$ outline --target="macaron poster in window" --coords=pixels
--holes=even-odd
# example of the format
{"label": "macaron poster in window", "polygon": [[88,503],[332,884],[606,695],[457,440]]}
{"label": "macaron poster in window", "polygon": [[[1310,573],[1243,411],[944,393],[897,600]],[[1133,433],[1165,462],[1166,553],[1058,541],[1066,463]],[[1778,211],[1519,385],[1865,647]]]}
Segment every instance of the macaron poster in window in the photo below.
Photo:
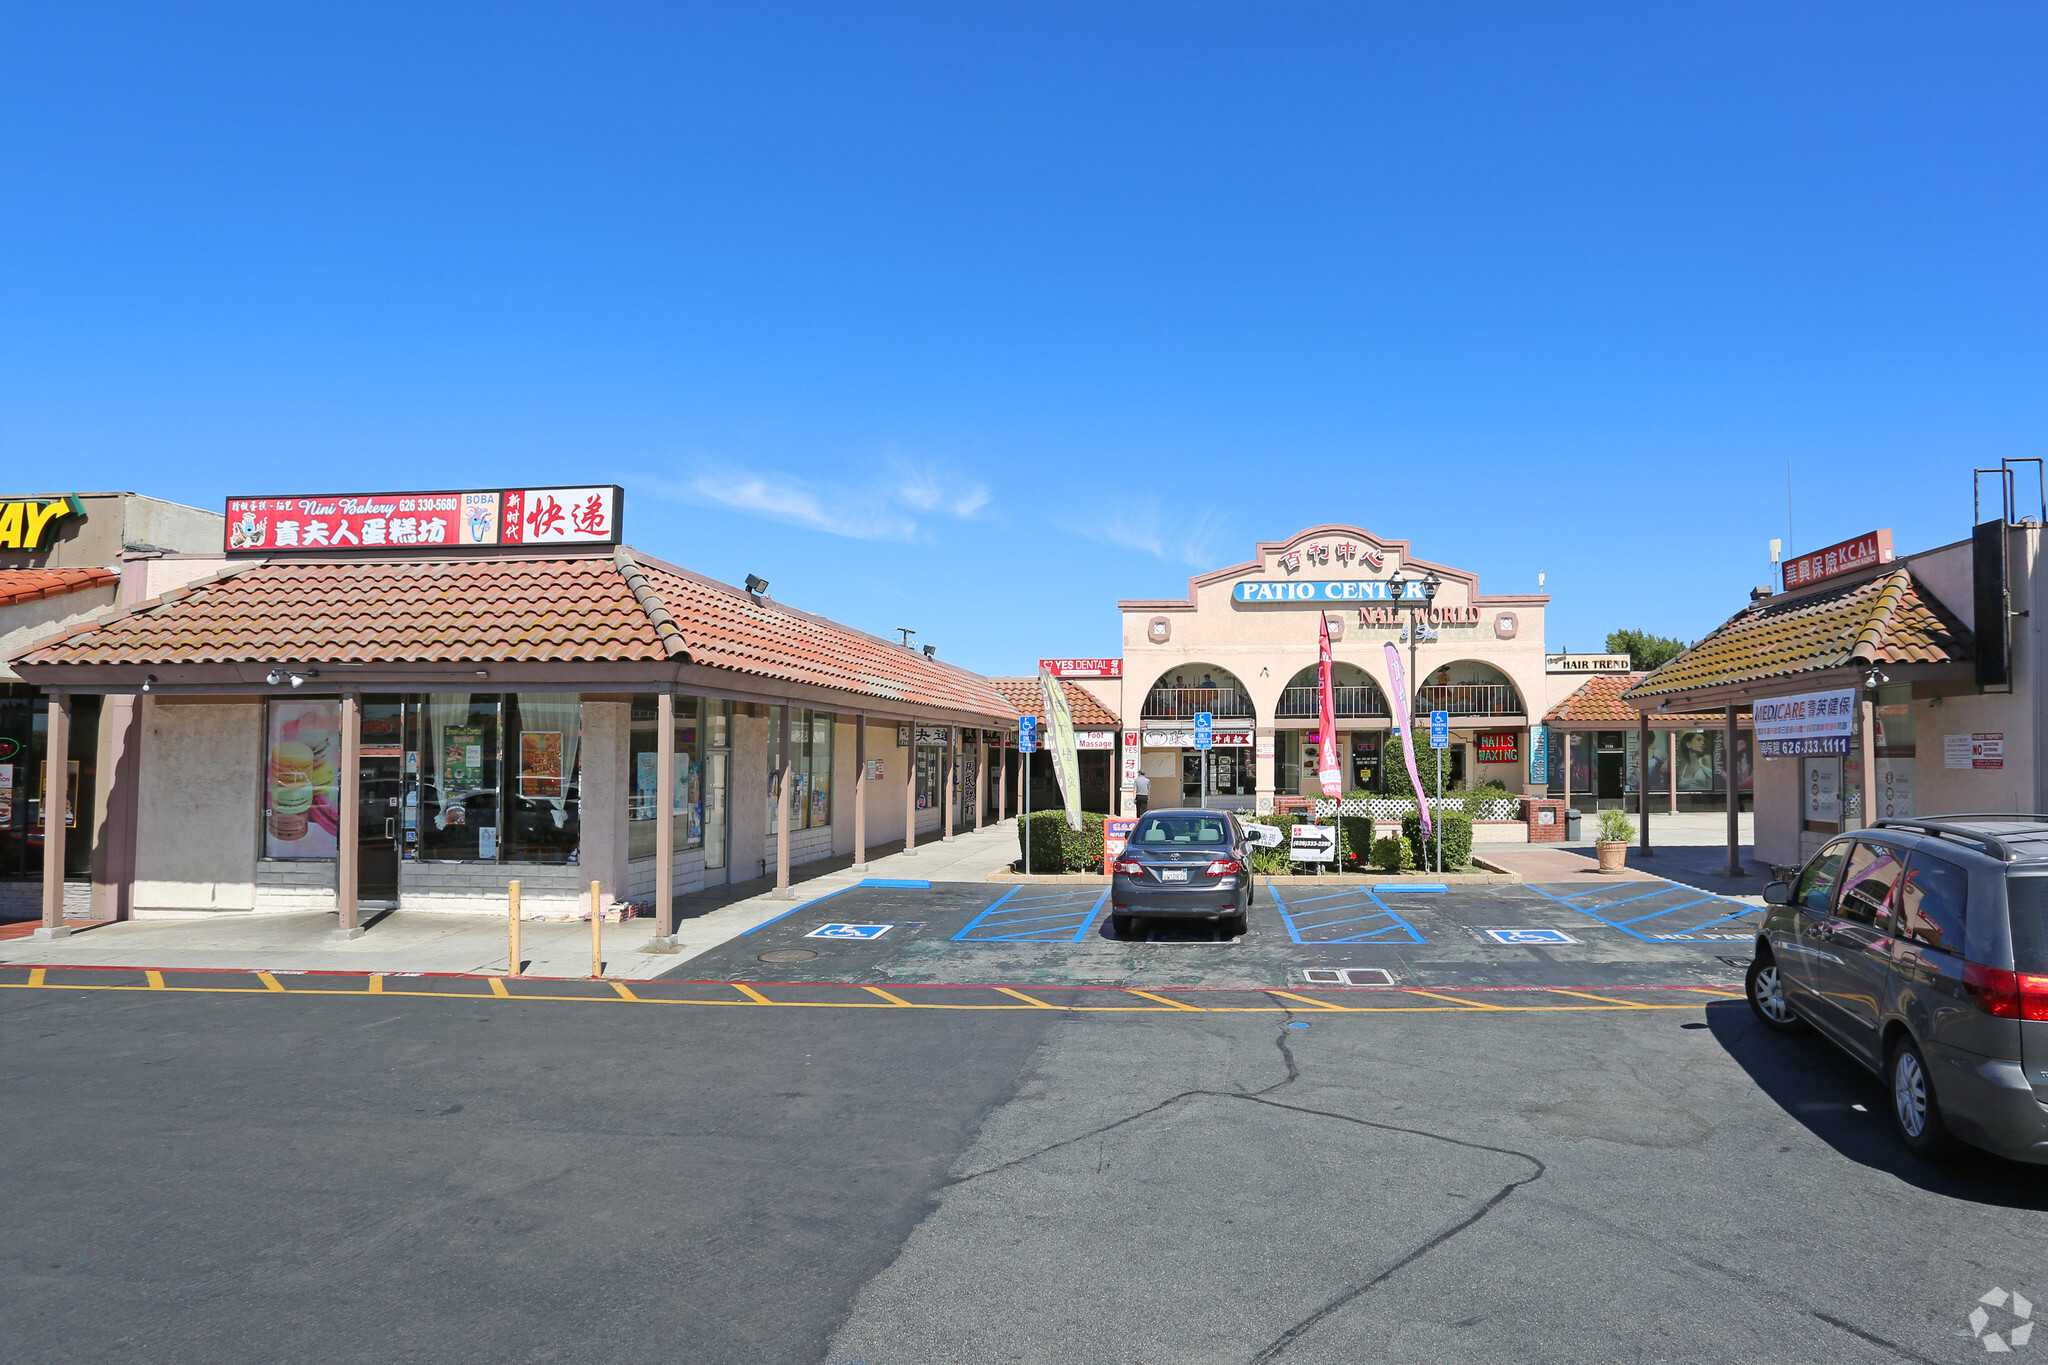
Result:
{"label": "macaron poster in window", "polygon": [[339,820],[337,759],[339,755],[340,705],[338,700],[272,701],[269,706],[267,761],[265,773],[265,857],[290,859],[334,857],[337,853]]}

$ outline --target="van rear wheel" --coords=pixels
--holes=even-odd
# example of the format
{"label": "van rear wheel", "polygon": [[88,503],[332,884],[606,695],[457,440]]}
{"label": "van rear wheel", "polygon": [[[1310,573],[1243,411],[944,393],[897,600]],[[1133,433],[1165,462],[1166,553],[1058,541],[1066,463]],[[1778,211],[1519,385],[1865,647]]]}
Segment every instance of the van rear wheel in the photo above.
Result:
{"label": "van rear wheel", "polygon": [[1892,1091],[1892,1114],[1902,1142],[1914,1156],[1933,1161],[1949,1153],[1954,1144],[1941,1115],[1936,1095],[1921,1052],[1910,1038],[1902,1036],[1892,1048],[1887,1069]]}

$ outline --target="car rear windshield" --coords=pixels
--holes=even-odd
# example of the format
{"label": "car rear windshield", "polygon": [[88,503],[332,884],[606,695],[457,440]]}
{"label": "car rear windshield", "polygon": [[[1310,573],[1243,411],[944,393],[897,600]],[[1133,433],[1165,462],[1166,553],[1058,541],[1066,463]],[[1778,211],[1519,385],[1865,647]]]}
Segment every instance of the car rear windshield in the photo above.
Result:
{"label": "car rear windshield", "polygon": [[2015,969],[2023,973],[2048,974],[2048,909],[2048,876],[2008,876],[2006,884],[2014,957]]}
{"label": "car rear windshield", "polygon": [[1132,845],[1154,847],[1177,846],[1227,846],[1230,841],[1227,821],[1224,817],[1181,814],[1149,814],[1140,818],[1130,839]]}

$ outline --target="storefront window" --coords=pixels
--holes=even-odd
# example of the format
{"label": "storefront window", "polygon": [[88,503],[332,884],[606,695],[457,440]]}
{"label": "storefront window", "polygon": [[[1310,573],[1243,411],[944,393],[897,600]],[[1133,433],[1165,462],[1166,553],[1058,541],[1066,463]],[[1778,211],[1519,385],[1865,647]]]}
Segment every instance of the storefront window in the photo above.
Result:
{"label": "storefront window", "polygon": [[1873,818],[1910,818],[1916,814],[1914,791],[1916,755],[1915,725],[1909,684],[1879,687],[1876,700],[1876,773],[1874,785]]}
{"label": "storefront window", "polygon": [[[831,765],[833,714],[796,708],[790,715],[791,756],[789,778],[791,785],[789,806],[793,829],[821,827],[830,823]],[[778,813],[772,785],[781,766],[781,708],[770,708],[768,758],[771,796],[768,805],[768,834],[778,833]]]}
{"label": "storefront window", "polygon": [[264,856],[273,859],[331,859],[337,854],[339,822],[340,703],[338,699],[272,700],[268,705],[266,733]]}
{"label": "storefront window", "polygon": [[419,858],[432,861],[497,861],[499,856],[500,762],[499,733],[501,706],[498,694],[429,693],[419,707]]}
{"label": "storefront window", "polygon": [[[37,689],[24,683],[0,683],[0,877],[39,878],[42,872],[43,828],[49,801],[49,767],[47,752],[48,701]],[[98,728],[101,700],[97,695],[73,697],[69,754],[63,769],[70,797],[65,856],[65,876],[80,877],[90,875],[93,849],[90,835],[95,819]]]}
{"label": "storefront window", "polygon": [[[938,808],[943,770],[943,747],[935,745],[919,745],[916,750],[917,772],[915,790],[916,809],[921,810]],[[1053,770],[1051,761],[1042,761],[1034,766],[1034,781],[1046,781]]]}
{"label": "storefront window", "polygon": [[504,861],[556,863],[575,862],[580,844],[580,770],[581,698],[574,693],[525,693],[506,696],[506,753],[509,764],[517,764],[507,785],[506,806],[513,816],[505,833]]}
{"label": "storefront window", "polygon": [[1350,789],[1376,793],[1380,791],[1380,736],[1378,732],[1360,731],[1350,733],[1350,760],[1351,778]]}
{"label": "storefront window", "polygon": [[1305,732],[1294,730],[1282,730],[1275,733],[1276,791],[1282,795],[1294,795],[1300,791],[1303,777],[1302,758],[1302,739]]}
{"label": "storefront window", "polygon": [[702,728],[699,738],[703,754],[702,793],[702,826],[705,865],[708,870],[726,867],[727,804],[728,782],[731,762],[730,735],[731,702],[707,699],[702,705]]}

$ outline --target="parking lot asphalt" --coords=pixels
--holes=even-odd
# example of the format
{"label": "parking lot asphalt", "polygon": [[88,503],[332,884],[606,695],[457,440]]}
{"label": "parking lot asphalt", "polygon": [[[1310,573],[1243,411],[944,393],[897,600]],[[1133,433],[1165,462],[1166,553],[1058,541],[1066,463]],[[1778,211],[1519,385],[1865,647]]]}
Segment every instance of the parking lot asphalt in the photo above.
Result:
{"label": "parking lot asphalt", "polygon": [[[2048,1173],[1980,1156],[1933,1168],[1906,1156],[1888,1131],[1881,1088],[1820,1040],[1765,1034],[1738,1000],[1669,989],[1672,1007],[1473,1008],[1390,991],[1152,992],[1165,999],[1257,1001],[1261,1014],[1156,1004],[1134,991],[1028,988],[999,1010],[893,1006],[857,985],[763,986],[756,994],[844,1008],[771,1008],[685,982],[630,1001],[602,982],[399,981],[417,996],[295,978],[250,988],[236,973],[181,989],[80,971],[0,993],[0,1133],[12,1160],[0,1194],[0,1336],[9,1362],[421,1361],[966,1362],[1777,1362],[1964,1361],[1985,1355],[1970,1313],[2008,1334],[2048,1292]],[[1428,1010],[1330,1011],[1364,999],[1417,1000]],[[961,988],[906,986],[903,999],[936,1000]],[[1115,1007],[1066,1009],[1103,994]]]}
{"label": "parking lot asphalt", "polygon": [[1757,924],[1757,908],[1681,885],[1641,881],[1608,885],[1381,886],[1299,883],[1258,888],[1247,934],[1233,939],[1208,922],[1146,921],[1138,938],[1118,939],[1111,928],[1106,889],[1100,885],[933,883],[928,888],[861,886],[811,904],[697,956],[667,975],[667,980],[1122,987],[1228,990],[1389,985],[1413,987],[1626,987],[1739,985]]}

